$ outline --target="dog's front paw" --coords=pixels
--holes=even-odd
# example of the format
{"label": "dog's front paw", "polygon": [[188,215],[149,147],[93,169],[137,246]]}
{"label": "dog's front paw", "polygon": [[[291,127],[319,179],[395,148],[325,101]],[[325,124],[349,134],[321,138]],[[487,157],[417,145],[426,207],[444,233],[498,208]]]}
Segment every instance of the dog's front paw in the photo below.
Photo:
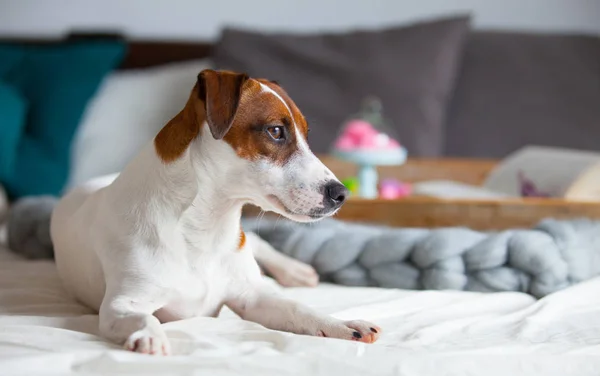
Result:
{"label": "dog's front paw", "polygon": [[135,352],[154,355],[170,355],[171,351],[169,342],[164,333],[156,330],[146,328],[135,332],[129,337],[125,343],[125,349]]}
{"label": "dog's front paw", "polygon": [[380,327],[368,322],[360,320],[355,320],[351,321],[338,321],[325,325],[321,328],[319,328],[316,334],[318,336],[327,337],[350,340],[368,343],[374,343],[379,337],[381,333]]}

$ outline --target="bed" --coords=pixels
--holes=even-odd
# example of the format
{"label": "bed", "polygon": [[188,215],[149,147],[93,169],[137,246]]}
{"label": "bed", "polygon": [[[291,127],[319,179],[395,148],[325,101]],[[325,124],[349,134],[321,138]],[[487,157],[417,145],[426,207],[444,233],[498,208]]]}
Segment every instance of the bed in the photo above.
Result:
{"label": "bed", "polygon": [[314,289],[306,288],[285,289],[284,293],[321,311],[346,319],[359,317],[377,322],[385,331],[377,344],[367,345],[348,341],[302,336],[268,330],[256,324],[243,321],[226,309],[219,318],[199,318],[166,324],[165,329],[173,344],[174,356],[160,358],[126,352],[97,335],[98,316],[69,298],[63,290],[52,262],[24,260],[2,249],[0,256],[0,375],[138,374],[285,375],[451,375],[474,374],[499,375],[597,375],[600,363],[600,278],[567,289],[539,301],[520,293],[487,294],[460,292],[423,292],[369,288],[351,288],[324,284]]}
{"label": "bed", "polygon": [[[537,300],[527,294],[513,293],[488,294],[444,291],[409,291],[392,289],[356,288],[322,284],[316,288],[282,289],[283,293],[320,311],[344,319],[359,318],[374,321],[385,330],[380,340],[371,345],[333,339],[302,336],[268,330],[256,324],[243,321],[225,308],[219,318],[198,318],[165,324],[165,329],[173,345],[174,356],[166,358],[129,353],[98,337],[98,316],[65,294],[52,261],[28,261],[0,247],[0,375],[141,374],[279,375],[460,375],[464,374],[509,375],[598,375],[600,363],[600,277]],[[131,43],[121,69],[149,67],[171,62],[202,58],[211,53],[209,44],[158,42]]]}

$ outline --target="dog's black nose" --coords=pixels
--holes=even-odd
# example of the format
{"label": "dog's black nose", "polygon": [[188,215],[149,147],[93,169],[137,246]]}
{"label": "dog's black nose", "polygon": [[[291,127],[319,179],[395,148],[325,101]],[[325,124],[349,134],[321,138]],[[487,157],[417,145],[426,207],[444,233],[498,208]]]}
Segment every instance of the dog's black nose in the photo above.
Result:
{"label": "dog's black nose", "polygon": [[331,181],[325,184],[325,193],[324,204],[326,208],[332,208],[330,209],[339,208],[343,204],[347,197],[349,193],[348,189],[344,185],[339,182],[335,181]]}

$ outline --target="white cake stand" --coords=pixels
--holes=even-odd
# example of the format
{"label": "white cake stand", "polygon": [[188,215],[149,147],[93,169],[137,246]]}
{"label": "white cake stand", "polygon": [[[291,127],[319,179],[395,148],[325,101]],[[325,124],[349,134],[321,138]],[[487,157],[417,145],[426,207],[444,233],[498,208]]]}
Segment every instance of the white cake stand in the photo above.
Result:
{"label": "white cake stand", "polygon": [[378,197],[378,193],[377,186],[379,178],[376,166],[390,166],[403,164],[406,160],[407,156],[406,148],[400,147],[398,148],[383,150],[359,150],[347,151],[336,149],[333,150],[332,155],[338,158],[358,165],[359,169],[357,178],[359,183],[359,196],[362,198],[373,199]]}

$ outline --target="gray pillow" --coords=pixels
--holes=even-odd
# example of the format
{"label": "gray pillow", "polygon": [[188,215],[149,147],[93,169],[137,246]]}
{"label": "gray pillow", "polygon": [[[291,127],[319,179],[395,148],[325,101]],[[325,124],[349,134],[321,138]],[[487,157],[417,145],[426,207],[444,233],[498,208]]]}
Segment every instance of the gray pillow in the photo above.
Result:
{"label": "gray pillow", "polygon": [[307,119],[311,130],[309,141],[313,150],[318,153],[327,152],[341,124],[358,111],[363,100],[370,95],[375,95],[382,101],[384,113],[391,122],[401,143],[415,156],[438,156],[443,150],[445,112],[462,52],[462,47],[469,28],[469,17],[462,16],[376,31],[359,31],[341,34],[296,35],[286,34],[264,34],[232,29],[224,30],[214,52],[215,67],[246,72],[251,75],[277,80],[297,104]]}
{"label": "gray pillow", "polygon": [[573,35],[541,35],[507,32],[475,32],[468,38],[460,74],[457,81],[454,97],[448,110],[448,122],[446,126],[447,155],[455,156],[500,158],[521,147],[530,144],[600,150],[600,37]]}

